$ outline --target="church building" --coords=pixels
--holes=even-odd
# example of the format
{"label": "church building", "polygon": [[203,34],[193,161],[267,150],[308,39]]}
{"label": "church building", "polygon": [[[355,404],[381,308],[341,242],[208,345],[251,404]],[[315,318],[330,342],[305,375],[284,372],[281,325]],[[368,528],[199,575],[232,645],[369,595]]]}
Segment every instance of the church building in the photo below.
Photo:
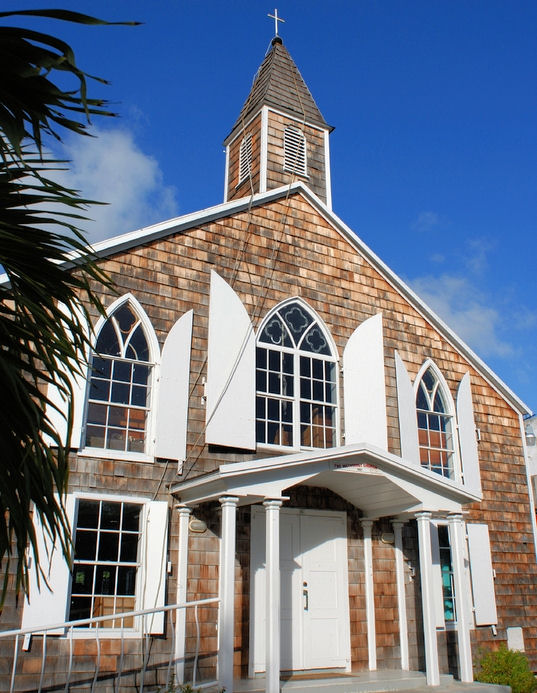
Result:
{"label": "church building", "polygon": [[[332,128],[325,120],[280,36],[274,38],[226,140],[225,198],[222,204],[97,243],[98,265],[112,278],[116,290],[94,284],[106,308],[106,317],[92,312],[94,348],[87,377],[75,380],[70,489],[66,502],[75,541],[72,567],[53,551],[48,586],[33,584],[29,603],[6,606],[2,628],[33,629],[18,651],[17,677],[38,679],[43,648],[63,666],[73,680],[91,679],[98,661],[100,689],[135,678],[135,662],[147,655],[155,686],[166,682],[165,652],[172,651],[176,681],[217,681],[231,693],[242,679],[263,677],[266,692],[277,693],[283,673],[344,673],[382,670],[425,671],[427,684],[438,687],[444,674],[472,682],[472,661],[479,648],[505,645],[524,650],[537,669],[537,575],[535,519],[522,420],[530,411],[498,377],[332,210],[329,138]],[[199,606],[120,618],[117,614],[200,601]],[[66,427],[61,415],[53,412],[58,427]],[[65,623],[79,620],[84,623],[69,630]]]}

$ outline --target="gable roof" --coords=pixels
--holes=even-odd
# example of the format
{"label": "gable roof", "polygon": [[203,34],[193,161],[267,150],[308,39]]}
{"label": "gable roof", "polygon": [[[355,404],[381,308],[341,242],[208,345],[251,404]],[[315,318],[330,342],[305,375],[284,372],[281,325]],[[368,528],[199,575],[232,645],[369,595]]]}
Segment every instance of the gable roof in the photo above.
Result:
{"label": "gable roof", "polygon": [[242,108],[238,118],[224,143],[228,142],[239,128],[256,112],[264,105],[275,108],[309,123],[333,130],[325,121],[295,63],[279,37],[272,39],[271,48],[258,70],[248,97]]}
{"label": "gable roof", "polygon": [[[513,392],[451,328],[398,276],[335,214],[302,182],[298,182],[252,196],[238,199],[182,216],[96,243],[92,248],[96,258],[104,258],[165,237],[173,234],[180,233],[209,222],[227,217],[240,212],[262,206],[272,201],[300,194],[333,228],[391,284],[398,293],[402,296],[464,357],[511,406],[524,415],[532,413],[531,409]],[[66,269],[75,266],[78,254],[72,252],[65,264]],[[0,283],[6,283],[7,279],[5,275],[0,278]]]}

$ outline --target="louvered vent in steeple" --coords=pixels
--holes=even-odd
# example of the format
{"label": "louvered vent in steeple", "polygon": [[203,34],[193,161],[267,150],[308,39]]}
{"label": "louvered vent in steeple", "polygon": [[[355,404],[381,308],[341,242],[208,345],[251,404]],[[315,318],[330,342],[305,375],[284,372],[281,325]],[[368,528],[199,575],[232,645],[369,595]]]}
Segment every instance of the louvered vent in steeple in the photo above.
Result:
{"label": "louvered vent in steeple", "polygon": [[307,175],[306,147],[306,141],[303,131],[294,126],[287,126],[284,131],[284,170],[293,173],[304,176]]}
{"label": "louvered vent in steeple", "polygon": [[248,134],[241,140],[239,162],[239,184],[241,183],[249,177],[251,173],[252,161],[252,134]]}

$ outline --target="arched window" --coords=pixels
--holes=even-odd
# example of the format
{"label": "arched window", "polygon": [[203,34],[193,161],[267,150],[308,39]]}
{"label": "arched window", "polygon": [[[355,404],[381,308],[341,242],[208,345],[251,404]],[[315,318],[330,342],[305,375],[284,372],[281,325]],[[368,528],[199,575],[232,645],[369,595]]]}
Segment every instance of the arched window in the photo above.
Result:
{"label": "arched window", "polygon": [[240,144],[239,165],[239,184],[241,183],[249,177],[251,173],[252,159],[252,135],[250,134],[245,135]]}
{"label": "arched window", "polygon": [[258,337],[256,355],[256,434],[258,443],[292,447],[319,448],[334,447],[337,443],[337,371],[334,350],[324,329],[317,318],[299,301],[290,301],[275,309],[263,323]]}
{"label": "arched window", "polygon": [[284,131],[284,170],[303,176],[307,176],[306,145],[306,139],[302,130],[294,126],[287,126]]}
{"label": "arched window", "polygon": [[455,478],[455,453],[453,416],[450,412],[449,399],[443,389],[438,375],[430,365],[423,374],[419,383],[416,396],[418,435],[421,465],[443,476],[450,478]]}
{"label": "arched window", "polygon": [[91,357],[85,424],[84,443],[87,447],[138,453],[145,453],[151,395],[152,365],[150,355],[149,341],[140,318],[129,301],[124,301],[112,312],[99,331],[94,352]]}

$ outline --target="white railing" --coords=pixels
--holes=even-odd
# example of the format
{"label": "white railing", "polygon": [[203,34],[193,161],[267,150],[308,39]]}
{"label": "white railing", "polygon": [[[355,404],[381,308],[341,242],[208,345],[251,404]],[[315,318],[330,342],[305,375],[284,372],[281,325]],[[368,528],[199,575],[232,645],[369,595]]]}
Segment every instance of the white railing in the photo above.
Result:
{"label": "white railing", "polygon": [[[37,635],[42,637],[41,663],[38,686],[33,685],[29,691],[41,693],[45,683],[48,637],[62,635],[62,640],[68,639],[68,663],[65,684],[55,685],[53,690],[59,690],[62,686],[65,693],[69,692],[72,686],[80,685],[80,682],[71,682],[73,671],[73,662],[75,657],[73,644],[76,639],[76,629],[84,628],[84,636],[87,641],[89,633],[96,644],[95,672],[91,682],[91,693],[98,690],[99,675],[104,676],[104,672],[100,672],[101,662],[101,639],[120,639],[121,645],[119,664],[116,671],[107,678],[113,679],[113,693],[120,693],[122,676],[139,675],[138,691],[142,693],[157,690],[171,690],[174,682],[178,685],[184,682],[179,680],[178,672],[184,672],[184,660],[179,661],[176,652],[177,618],[179,611],[193,607],[196,636],[196,644],[194,655],[188,657],[192,662],[192,678],[189,682],[194,689],[218,687],[218,680],[197,682],[198,662],[200,651],[200,627],[197,607],[220,603],[218,597],[147,609],[127,612],[36,627],[5,631],[0,631],[0,640],[15,638],[9,692],[14,693],[16,682],[20,652],[29,650],[32,636]],[[171,629],[170,649],[166,669],[166,680],[156,688],[153,683],[150,689],[145,683],[145,675],[149,668],[150,656],[150,639],[155,636],[145,633],[144,625],[150,616],[173,611],[177,614],[175,619],[168,619]],[[130,642],[138,632],[124,626],[125,620],[138,617],[143,621],[138,640],[142,640],[141,657],[141,666],[136,670],[123,671],[125,654],[125,634]],[[112,621],[121,621],[121,628],[117,629],[111,634],[109,629],[102,630],[99,624]],[[164,668],[161,661],[158,668]],[[21,638],[23,642],[21,649]]]}

